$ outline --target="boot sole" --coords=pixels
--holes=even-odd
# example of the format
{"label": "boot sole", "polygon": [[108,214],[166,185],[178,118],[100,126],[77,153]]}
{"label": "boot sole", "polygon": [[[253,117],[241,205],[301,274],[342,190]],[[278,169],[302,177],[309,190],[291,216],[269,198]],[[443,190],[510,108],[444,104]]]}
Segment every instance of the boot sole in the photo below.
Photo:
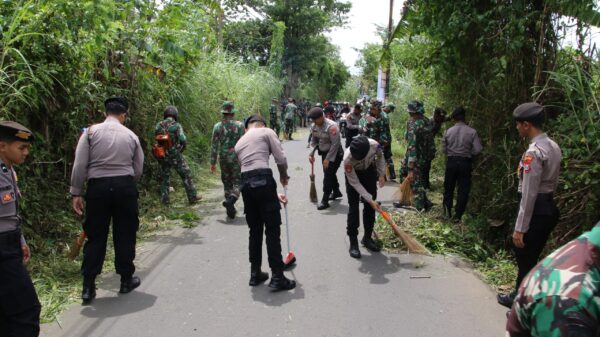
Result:
{"label": "boot sole", "polygon": [[288,287],[280,287],[274,286],[270,284],[269,283],[269,288],[271,288],[273,292],[284,291],[291,290],[295,288],[296,287],[296,283],[294,282],[292,286]]}

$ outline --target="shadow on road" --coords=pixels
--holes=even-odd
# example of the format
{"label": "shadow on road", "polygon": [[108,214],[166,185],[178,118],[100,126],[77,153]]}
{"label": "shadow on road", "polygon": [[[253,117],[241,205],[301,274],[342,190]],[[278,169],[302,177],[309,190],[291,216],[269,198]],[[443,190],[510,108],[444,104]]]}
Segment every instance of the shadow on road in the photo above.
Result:
{"label": "shadow on road", "polygon": [[113,297],[104,297],[95,299],[90,306],[82,307],[81,314],[84,316],[92,318],[100,318],[117,317],[144,310],[153,306],[156,301],[157,297],[153,295],[136,291],[130,293]]}
{"label": "shadow on road", "polygon": [[290,291],[286,291],[274,292],[268,287],[268,282],[260,286],[252,287],[251,291],[253,300],[261,302],[268,306],[281,306],[294,300],[299,300],[305,298],[305,293],[303,289],[301,284],[297,282],[295,275],[293,272],[288,273],[293,276],[292,279],[296,280],[297,284],[296,283],[296,288]]}
{"label": "shadow on road", "polygon": [[239,226],[246,225],[245,219],[244,217],[236,216],[236,218],[234,219],[217,219],[216,222],[217,222],[224,225],[233,226]]}
{"label": "shadow on road", "polygon": [[395,256],[392,258],[380,253],[373,253],[369,255],[363,255],[360,260],[361,264],[359,268],[360,272],[371,276],[370,283],[375,284],[385,284],[390,281],[385,275],[396,273],[401,269],[402,265],[399,258]]}

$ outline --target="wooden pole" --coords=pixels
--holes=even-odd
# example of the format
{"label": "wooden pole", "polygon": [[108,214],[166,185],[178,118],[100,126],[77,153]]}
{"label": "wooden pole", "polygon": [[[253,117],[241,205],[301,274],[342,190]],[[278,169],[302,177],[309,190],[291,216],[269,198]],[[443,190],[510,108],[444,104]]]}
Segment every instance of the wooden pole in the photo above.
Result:
{"label": "wooden pole", "polygon": [[[390,89],[390,81],[391,63],[391,59],[388,65],[385,70],[385,86],[384,101],[387,102],[388,100]],[[388,41],[389,39],[390,41],[393,30],[393,14],[394,0],[390,0],[389,22],[388,27]],[[390,44],[389,48],[390,46],[391,48],[391,42]]]}

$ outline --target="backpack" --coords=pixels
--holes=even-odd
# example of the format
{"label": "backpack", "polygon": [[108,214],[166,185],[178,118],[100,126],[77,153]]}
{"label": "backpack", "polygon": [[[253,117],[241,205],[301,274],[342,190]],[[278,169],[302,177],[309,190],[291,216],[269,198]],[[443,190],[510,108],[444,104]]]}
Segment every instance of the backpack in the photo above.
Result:
{"label": "backpack", "polygon": [[161,129],[155,136],[155,143],[152,148],[152,152],[153,156],[157,159],[165,159],[167,151],[171,149],[174,145],[170,133],[167,128],[170,127],[163,122],[161,122]]}

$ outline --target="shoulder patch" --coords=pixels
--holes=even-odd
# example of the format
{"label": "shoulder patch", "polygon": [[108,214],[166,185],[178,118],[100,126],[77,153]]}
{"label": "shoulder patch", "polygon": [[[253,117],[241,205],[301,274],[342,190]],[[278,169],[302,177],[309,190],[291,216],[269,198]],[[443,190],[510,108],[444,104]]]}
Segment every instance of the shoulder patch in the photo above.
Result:
{"label": "shoulder patch", "polygon": [[336,126],[332,126],[331,128],[330,126],[329,132],[332,136],[336,136],[337,134],[337,128]]}
{"label": "shoulder patch", "polygon": [[2,203],[5,204],[9,203],[15,200],[15,195],[13,191],[2,194],[1,199]]}
{"label": "shoulder patch", "polygon": [[523,159],[523,165],[524,173],[529,173],[531,170],[531,164],[535,158],[534,157],[533,155],[526,154]]}
{"label": "shoulder patch", "polygon": [[345,164],[344,168],[346,173],[351,173],[353,169],[353,166],[350,164]]}

